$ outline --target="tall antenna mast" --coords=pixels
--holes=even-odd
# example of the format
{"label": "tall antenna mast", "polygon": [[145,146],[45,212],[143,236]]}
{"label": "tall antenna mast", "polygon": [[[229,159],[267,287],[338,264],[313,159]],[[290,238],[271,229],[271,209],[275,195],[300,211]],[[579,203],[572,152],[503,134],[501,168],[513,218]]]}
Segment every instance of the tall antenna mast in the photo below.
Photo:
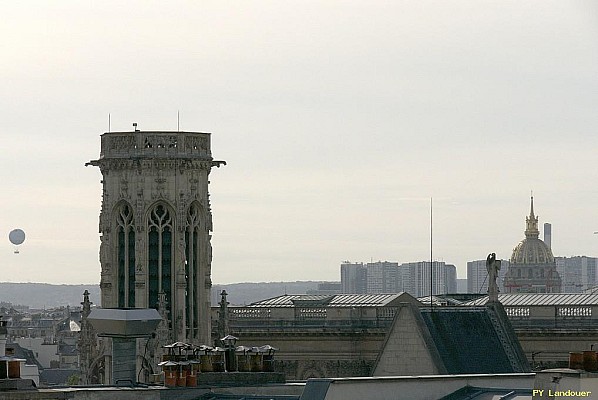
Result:
{"label": "tall antenna mast", "polygon": [[433,201],[431,196],[430,201],[430,308],[432,312],[433,310],[433,302],[432,298],[433,288]]}
{"label": "tall antenna mast", "polygon": [[111,116],[109,112],[108,118],[109,116],[108,121],[109,122],[108,125],[109,125],[108,128],[108,132],[111,132]]}
{"label": "tall antenna mast", "polygon": [[179,110],[177,110],[177,131],[180,132],[180,121]]}

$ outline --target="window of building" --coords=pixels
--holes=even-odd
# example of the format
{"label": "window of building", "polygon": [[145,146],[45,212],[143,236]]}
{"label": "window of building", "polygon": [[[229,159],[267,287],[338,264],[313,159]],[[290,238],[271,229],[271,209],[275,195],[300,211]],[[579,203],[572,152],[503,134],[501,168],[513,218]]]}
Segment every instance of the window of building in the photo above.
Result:
{"label": "window of building", "polygon": [[[157,307],[158,301],[158,294],[162,291],[165,295],[166,303],[168,308],[172,308],[172,292],[173,246],[172,234],[173,230],[173,224],[171,214],[164,205],[160,204],[153,208],[149,215],[148,224],[148,262],[149,284],[149,307]],[[168,318],[172,319],[172,312]]]}
{"label": "window of building", "polygon": [[185,232],[185,268],[186,290],[185,294],[186,332],[188,338],[198,337],[198,293],[200,289],[198,280],[200,253],[200,245],[199,236],[200,222],[199,207],[194,202],[189,209],[187,216],[187,224]]}
{"label": "window of building", "polygon": [[117,228],[117,239],[118,279],[118,307],[135,307],[135,233],[132,208],[127,204],[123,204],[117,210],[116,220]]}

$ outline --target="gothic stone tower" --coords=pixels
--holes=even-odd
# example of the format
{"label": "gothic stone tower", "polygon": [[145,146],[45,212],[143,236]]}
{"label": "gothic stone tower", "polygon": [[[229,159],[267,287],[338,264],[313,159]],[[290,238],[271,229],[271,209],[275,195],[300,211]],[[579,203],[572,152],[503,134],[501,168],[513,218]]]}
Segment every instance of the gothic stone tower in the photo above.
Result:
{"label": "gothic stone tower", "polygon": [[102,308],[123,307],[152,308],[158,306],[160,295],[165,297],[171,339],[198,344],[210,342],[211,239],[212,223],[208,189],[210,168],[226,163],[212,160],[210,146],[210,134],[195,132],[148,132],[136,130],[132,132],[112,132],[101,134],[101,151],[99,159],[85,164],[99,167],[103,177],[103,198],[99,221],[101,278],[101,304]]}

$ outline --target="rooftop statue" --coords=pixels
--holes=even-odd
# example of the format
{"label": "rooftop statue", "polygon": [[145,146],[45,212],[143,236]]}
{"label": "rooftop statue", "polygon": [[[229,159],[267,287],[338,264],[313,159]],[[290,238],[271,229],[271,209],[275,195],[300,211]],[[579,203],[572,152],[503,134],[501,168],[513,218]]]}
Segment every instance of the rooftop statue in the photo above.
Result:
{"label": "rooftop statue", "polygon": [[488,286],[489,302],[498,301],[498,286],[496,281],[498,276],[498,272],[501,267],[501,261],[496,259],[496,253],[490,253],[487,257],[486,263],[486,267],[488,272],[489,279]]}

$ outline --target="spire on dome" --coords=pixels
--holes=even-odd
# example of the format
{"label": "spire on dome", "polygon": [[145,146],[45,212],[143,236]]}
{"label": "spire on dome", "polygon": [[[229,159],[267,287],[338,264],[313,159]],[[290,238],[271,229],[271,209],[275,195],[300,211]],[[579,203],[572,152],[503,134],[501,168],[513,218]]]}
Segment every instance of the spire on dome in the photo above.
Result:
{"label": "spire on dome", "polygon": [[533,194],[532,192],[531,200],[530,215],[526,219],[526,228],[525,233],[526,237],[531,238],[539,238],[538,221],[538,217],[534,216],[533,198]]}

